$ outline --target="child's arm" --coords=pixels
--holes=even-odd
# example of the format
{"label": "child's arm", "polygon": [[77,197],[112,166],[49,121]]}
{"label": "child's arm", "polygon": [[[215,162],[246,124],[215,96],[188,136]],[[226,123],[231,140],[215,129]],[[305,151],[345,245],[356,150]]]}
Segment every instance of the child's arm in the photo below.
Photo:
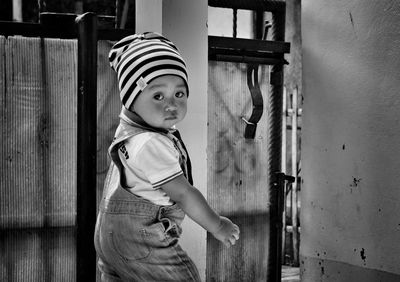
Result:
{"label": "child's arm", "polygon": [[201,193],[201,192],[191,185],[183,175],[182,175],[175,178],[162,186],[163,190],[167,193],[169,197],[181,207],[188,216],[205,229],[211,233],[214,237],[222,242],[227,246],[234,245],[239,238],[239,230],[238,226],[232,223],[228,218],[219,216],[208,204],[206,200]]}

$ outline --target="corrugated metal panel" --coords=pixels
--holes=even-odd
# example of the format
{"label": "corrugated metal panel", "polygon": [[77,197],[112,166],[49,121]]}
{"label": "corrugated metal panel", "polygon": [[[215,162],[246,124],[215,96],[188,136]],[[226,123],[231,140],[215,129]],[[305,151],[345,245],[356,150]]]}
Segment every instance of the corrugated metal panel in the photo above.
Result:
{"label": "corrugated metal panel", "polygon": [[20,229],[1,231],[0,240],[0,281],[30,282],[59,281],[75,281],[76,272],[75,259],[75,248],[74,229],[70,228],[40,229]]}
{"label": "corrugated metal panel", "polygon": [[1,148],[0,168],[1,172],[0,223],[0,281],[74,281],[76,275],[75,264],[75,238],[74,234],[76,191],[76,100],[77,87],[76,74],[77,61],[76,59],[77,47],[76,41],[17,37],[10,37],[3,41],[5,45],[1,58],[6,60],[2,64],[2,97],[1,104],[3,141]]}
{"label": "corrugated metal panel", "polygon": [[43,40],[39,39],[11,37],[6,42],[6,90],[3,108],[5,118],[3,122],[5,142],[3,148],[1,164],[2,174],[1,186],[4,191],[0,201],[1,206],[0,223],[1,228],[24,228],[50,226],[73,226],[75,219],[75,211],[76,123],[76,79],[75,75],[76,65],[76,42],[47,39]]}
{"label": "corrugated metal panel", "polygon": [[[16,37],[0,38],[0,108],[2,141],[0,155],[0,194],[0,281],[75,281],[76,272],[75,218],[76,212],[77,96],[77,40],[45,39]],[[109,161],[107,157],[107,149],[112,140],[116,126],[121,105],[119,100],[116,76],[108,64],[108,52],[112,43],[108,41],[100,41],[98,55],[98,144],[98,170],[97,191],[100,198]]]}
{"label": "corrugated metal panel", "polygon": [[76,75],[77,61],[77,44],[76,40],[45,39],[44,52],[45,67],[43,71],[46,75],[45,88],[45,100],[44,104],[45,108],[42,120],[46,119],[46,123],[42,123],[39,134],[43,134],[42,142],[48,138],[47,142],[41,145],[44,159],[44,166],[48,166],[45,171],[44,179],[49,179],[49,182],[44,184],[48,187],[44,194],[47,200],[47,218],[49,226],[74,226],[76,213],[76,159],[77,151],[76,147],[77,139],[77,113],[76,109],[77,105],[77,79]]}
{"label": "corrugated metal panel", "polygon": [[207,281],[267,281],[268,246],[269,238],[268,145],[267,103],[268,99],[268,66],[260,66],[260,84],[263,95],[265,112],[258,125],[255,139],[244,139],[245,124],[241,117],[249,118],[252,110],[251,96],[247,85],[246,64],[209,61],[208,112],[208,121],[209,125],[208,134],[208,201],[217,211],[233,220],[241,228],[241,238],[234,247],[227,249],[210,235],[207,240]]}
{"label": "corrugated metal panel", "polygon": [[42,91],[42,74],[40,61],[31,59],[41,57],[39,40],[28,40],[20,38],[9,38],[6,42],[6,72],[6,88],[4,108],[5,116],[5,139],[4,158],[2,158],[2,188],[6,190],[1,198],[1,205],[2,209],[0,223],[3,228],[18,228],[41,227],[44,223],[44,210],[42,174],[43,169],[39,150],[38,135],[37,129],[40,125],[43,89]]}

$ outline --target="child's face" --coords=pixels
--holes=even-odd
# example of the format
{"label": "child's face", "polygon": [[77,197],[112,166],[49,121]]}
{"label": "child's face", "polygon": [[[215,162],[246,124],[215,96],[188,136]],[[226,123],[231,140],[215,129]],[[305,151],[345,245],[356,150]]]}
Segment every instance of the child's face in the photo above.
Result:
{"label": "child's face", "polygon": [[151,81],[136,99],[131,109],[135,112],[148,124],[157,128],[169,129],[174,125],[184,119],[187,111],[187,90],[183,78],[173,75],[164,75]]}

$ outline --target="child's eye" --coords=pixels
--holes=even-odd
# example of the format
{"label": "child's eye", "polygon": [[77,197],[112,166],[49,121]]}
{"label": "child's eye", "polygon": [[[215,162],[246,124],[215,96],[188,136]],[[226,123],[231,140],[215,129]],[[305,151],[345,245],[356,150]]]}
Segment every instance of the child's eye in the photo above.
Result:
{"label": "child's eye", "polygon": [[181,98],[185,96],[186,94],[183,92],[178,92],[174,95],[178,98]]}
{"label": "child's eye", "polygon": [[164,99],[164,96],[161,94],[155,94],[153,97],[155,100],[160,101]]}

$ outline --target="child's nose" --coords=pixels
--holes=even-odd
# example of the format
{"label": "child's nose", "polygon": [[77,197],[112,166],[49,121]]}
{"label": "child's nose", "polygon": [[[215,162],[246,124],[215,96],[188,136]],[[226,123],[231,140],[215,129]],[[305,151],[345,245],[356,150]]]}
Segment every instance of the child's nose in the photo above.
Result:
{"label": "child's nose", "polygon": [[173,99],[168,99],[167,102],[166,107],[166,111],[173,111],[177,109],[177,105],[175,100]]}

